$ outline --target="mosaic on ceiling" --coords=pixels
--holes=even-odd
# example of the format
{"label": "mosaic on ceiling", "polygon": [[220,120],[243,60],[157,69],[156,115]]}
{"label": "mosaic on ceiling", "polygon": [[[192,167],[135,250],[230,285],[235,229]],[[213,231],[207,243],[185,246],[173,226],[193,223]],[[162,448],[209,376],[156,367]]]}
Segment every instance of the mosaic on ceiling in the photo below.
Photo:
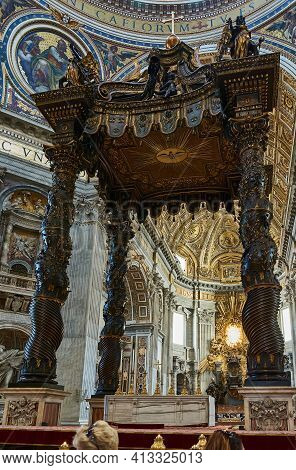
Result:
{"label": "mosaic on ceiling", "polygon": [[114,44],[108,44],[98,40],[95,40],[95,43],[103,55],[104,59],[104,63],[106,74],[106,79],[109,79],[123,67],[138,55],[138,52],[133,51],[124,49]]}
{"label": "mosaic on ceiling", "polygon": [[4,95],[2,101],[2,108],[6,109],[11,112],[25,118],[29,118],[35,122],[45,125],[47,124],[47,122],[38,109],[29,102],[20,96],[12,85],[7,81]]}
{"label": "mosaic on ceiling", "polygon": [[[137,10],[135,15],[133,2],[123,2],[98,1],[64,0],[59,3],[60,12],[49,2],[38,1],[0,0],[1,27],[7,37],[3,39],[4,48],[9,41],[9,35],[13,35],[13,30],[24,21],[28,21],[27,25],[34,24],[34,29],[19,40],[15,58],[11,58],[12,62],[16,59],[20,73],[19,83],[22,77],[35,93],[57,88],[59,79],[63,74],[72,55],[67,38],[77,33],[88,49],[91,43],[96,55],[102,58],[100,63],[104,79],[115,78],[132,80],[137,79],[145,67],[145,59],[138,58],[147,52],[147,40],[157,41],[157,37],[169,34],[172,28],[170,19],[172,4],[167,8],[169,2],[165,2],[161,9],[164,22],[155,20],[160,3],[156,8],[150,3],[141,2],[141,8]],[[238,2],[233,2],[229,7],[229,2],[213,2],[212,10],[218,14],[206,19],[207,2],[190,2],[176,5],[176,32],[181,35],[196,34],[204,30],[222,26],[229,15],[234,16],[239,13]],[[5,57],[3,72],[2,106],[9,111],[45,125],[44,120],[34,107],[28,95],[28,88],[17,82],[18,78],[10,68],[10,61]],[[265,34],[281,36],[295,44],[295,7],[285,13],[270,25],[265,27]],[[268,3],[264,0],[256,0],[252,2],[243,2],[244,14],[251,17],[258,10]],[[92,28],[91,36],[85,33],[85,25],[88,21],[87,16],[95,19],[96,28]],[[135,36],[138,41],[116,34],[125,30],[142,33]],[[104,32],[106,25],[113,31],[107,38]],[[48,22],[52,23],[54,19],[56,32],[52,32]],[[154,10],[154,19],[150,22],[149,9]],[[40,30],[35,26],[40,16]],[[221,14],[225,9],[227,5],[227,14]],[[8,85],[7,72],[11,79]],[[256,29],[261,25],[257,20]],[[71,12],[75,14],[75,20],[71,16]],[[270,17],[273,11],[271,7],[269,13]],[[177,15],[185,17],[181,20]],[[10,24],[9,32],[6,25]],[[19,16],[24,10],[23,17]],[[160,43],[163,47],[163,38]],[[121,43],[126,42],[123,48]],[[61,35],[57,32],[60,28]]]}
{"label": "mosaic on ceiling", "polygon": [[32,6],[32,2],[30,2],[26,0],[0,0],[0,22],[4,21],[7,18],[12,14],[25,8],[28,7]]}
{"label": "mosaic on ceiling", "polygon": [[[123,31],[128,31],[140,36],[157,35],[163,45],[163,38],[172,32],[171,22],[166,20],[170,20],[172,10],[176,12],[175,32],[179,35],[190,35],[194,36],[199,33],[222,27],[230,15],[234,18],[242,14],[245,16],[254,16],[255,12],[265,7],[270,4],[269,17],[273,16],[273,0],[232,1],[222,0],[218,1],[214,0],[195,2],[188,2],[181,4],[169,4],[165,1],[161,6],[160,2],[154,3],[117,1],[119,2],[94,0],[93,1],[77,0],[60,0],[61,7],[67,8],[74,12],[93,20],[99,21],[104,28],[112,28]],[[135,39],[135,41],[140,40],[141,36]]]}
{"label": "mosaic on ceiling", "polygon": [[296,5],[295,7],[287,11],[281,16],[269,25],[261,30],[262,32],[274,37],[288,41],[295,45],[296,45]]}
{"label": "mosaic on ceiling", "polygon": [[59,80],[65,75],[72,53],[69,46],[69,42],[53,33],[45,32],[34,32],[25,36],[20,43],[17,53],[20,67],[22,74],[34,91],[39,93],[59,88]]}

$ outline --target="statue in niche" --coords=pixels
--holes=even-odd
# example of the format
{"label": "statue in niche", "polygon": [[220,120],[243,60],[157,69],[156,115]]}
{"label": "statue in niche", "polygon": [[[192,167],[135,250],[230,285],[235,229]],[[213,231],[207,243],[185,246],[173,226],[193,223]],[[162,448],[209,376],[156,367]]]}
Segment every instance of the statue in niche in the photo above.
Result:
{"label": "statue in niche", "polygon": [[16,349],[6,350],[5,346],[0,345],[0,388],[6,388],[11,383],[16,381],[18,372],[20,368],[23,358],[23,352]]}
{"label": "statue in niche", "polygon": [[29,301],[29,299],[26,300],[25,298],[17,295],[7,296],[5,303],[5,310],[9,310],[14,312],[15,313],[19,312],[20,311],[26,311]]}
{"label": "statue in niche", "polygon": [[23,299],[17,296],[15,296],[12,301],[11,304],[11,310],[16,313],[16,312],[20,311],[21,308],[23,304]]}
{"label": "statue in niche", "polygon": [[11,200],[8,208],[14,209],[17,208],[22,208],[23,202],[22,198],[20,197],[22,196],[17,196],[17,197]]}

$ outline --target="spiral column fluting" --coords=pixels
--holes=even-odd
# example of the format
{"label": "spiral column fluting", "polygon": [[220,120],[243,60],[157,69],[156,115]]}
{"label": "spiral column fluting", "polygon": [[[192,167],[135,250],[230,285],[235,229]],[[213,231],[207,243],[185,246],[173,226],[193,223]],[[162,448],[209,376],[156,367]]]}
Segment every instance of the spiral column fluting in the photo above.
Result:
{"label": "spiral column fluting", "polygon": [[73,201],[75,185],[79,170],[79,159],[74,141],[58,144],[52,148],[46,150],[47,157],[50,161],[53,174],[53,180],[52,187],[48,195],[48,201],[44,218],[41,226],[42,248],[35,263],[36,281],[36,290],[30,304],[29,310],[32,328],[30,336],[24,348],[24,358],[18,384],[22,386],[26,385],[43,387],[47,384],[56,384],[56,352],[62,340],[63,334],[63,323],[61,315],[61,308],[68,296],[69,280],[67,274],[67,268],[72,249],[70,230],[74,217],[74,206]]}
{"label": "spiral column fluting", "polygon": [[278,322],[278,315],[280,303],[280,285],[274,273],[274,268],[277,257],[277,248],[270,234],[270,226],[272,218],[272,209],[267,192],[267,175],[264,165],[264,153],[267,143],[268,115],[240,119],[231,119],[230,124],[233,138],[240,158],[241,172],[241,179],[239,191],[241,209],[240,228],[240,235],[244,250],[241,267],[242,282],[247,297],[242,314],[242,321],[244,330],[249,341],[248,356],[248,377],[245,385],[266,386],[279,386],[290,385],[290,378],[284,371],[284,340]]}
{"label": "spiral column fluting", "polygon": [[110,223],[107,224],[108,244],[108,257],[106,279],[106,284],[107,298],[104,308],[103,315],[105,324],[101,332],[99,344],[99,350],[101,358],[99,363],[98,372],[99,377],[95,396],[114,395],[118,387],[119,378],[118,374],[121,358],[121,354],[120,339],[124,333],[125,325],[125,320],[124,313],[127,296],[125,278],[128,266],[128,258],[129,243],[134,234],[132,230],[128,212],[127,210],[122,211],[117,208],[112,211]]}

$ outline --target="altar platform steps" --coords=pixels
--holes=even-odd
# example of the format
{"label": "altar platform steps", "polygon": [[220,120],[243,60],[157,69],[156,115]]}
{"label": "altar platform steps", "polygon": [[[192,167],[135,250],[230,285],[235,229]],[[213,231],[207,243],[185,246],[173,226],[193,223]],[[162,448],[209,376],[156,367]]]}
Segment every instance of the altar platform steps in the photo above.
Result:
{"label": "altar platform steps", "polygon": [[[160,433],[163,438],[167,449],[184,450],[189,450],[193,445],[197,443],[199,435],[203,434],[208,438],[215,429],[225,429],[225,427],[219,426],[210,428],[206,427],[199,428],[195,427],[181,427],[155,426],[153,429],[152,425],[141,427],[129,425],[125,427],[122,426],[118,427],[120,449],[133,450],[139,449],[144,450],[150,448],[156,436]],[[77,427],[64,426],[54,427],[24,427],[0,426],[0,450],[27,449],[27,450],[40,449],[58,449],[64,441],[71,445]],[[241,436],[245,449],[256,450],[296,450],[296,431],[246,432],[248,431],[237,430],[236,432]]]}

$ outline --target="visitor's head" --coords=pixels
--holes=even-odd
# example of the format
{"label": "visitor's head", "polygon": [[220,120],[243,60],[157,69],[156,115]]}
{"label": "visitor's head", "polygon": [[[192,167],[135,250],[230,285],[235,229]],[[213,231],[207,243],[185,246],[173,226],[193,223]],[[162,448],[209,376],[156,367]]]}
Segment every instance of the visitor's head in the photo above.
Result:
{"label": "visitor's head", "polygon": [[239,436],[235,432],[219,430],[213,433],[207,443],[206,450],[243,450],[244,448],[241,440]]}
{"label": "visitor's head", "polygon": [[89,427],[85,426],[80,427],[73,439],[73,446],[78,450],[117,450],[119,442],[118,435],[116,429],[112,428],[107,422],[99,420]]}

